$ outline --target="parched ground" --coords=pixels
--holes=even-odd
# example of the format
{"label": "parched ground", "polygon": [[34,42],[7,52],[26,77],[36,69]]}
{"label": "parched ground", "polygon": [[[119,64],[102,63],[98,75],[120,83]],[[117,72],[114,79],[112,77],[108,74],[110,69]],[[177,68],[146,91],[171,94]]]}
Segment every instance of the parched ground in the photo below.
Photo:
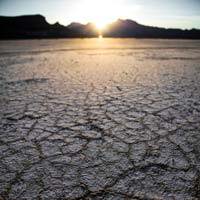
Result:
{"label": "parched ground", "polygon": [[200,41],[164,40],[83,39],[81,40],[54,40],[8,41],[0,42],[0,146],[0,199],[7,200],[127,200],[200,200]]}

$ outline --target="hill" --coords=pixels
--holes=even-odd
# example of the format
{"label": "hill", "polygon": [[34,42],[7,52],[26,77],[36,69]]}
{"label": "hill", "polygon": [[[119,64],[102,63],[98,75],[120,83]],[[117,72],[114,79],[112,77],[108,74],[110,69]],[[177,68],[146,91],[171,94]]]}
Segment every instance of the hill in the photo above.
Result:
{"label": "hill", "polygon": [[[75,38],[94,37],[98,37],[99,33],[94,24],[90,23],[85,25],[78,23],[74,22],[67,26],[64,26],[58,23],[53,24],[49,24],[46,20],[44,16],[40,15],[28,15],[24,16],[20,16],[12,17],[0,16],[0,39],[20,39],[43,38]],[[120,37],[127,38],[125,37],[146,38],[162,38],[195,39],[200,39],[200,30],[196,29],[187,30],[175,29],[168,29],[150,26],[142,25],[132,20],[122,20],[120,19],[108,25],[107,27],[102,33],[104,37]]]}

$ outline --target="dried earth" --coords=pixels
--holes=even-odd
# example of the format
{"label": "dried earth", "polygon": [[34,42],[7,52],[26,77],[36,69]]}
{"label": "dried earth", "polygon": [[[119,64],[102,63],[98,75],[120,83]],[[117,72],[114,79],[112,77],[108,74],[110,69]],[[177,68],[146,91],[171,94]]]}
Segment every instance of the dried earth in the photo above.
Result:
{"label": "dried earth", "polygon": [[48,40],[0,41],[0,152],[0,199],[7,200],[123,200],[200,200],[200,41],[163,40],[99,39],[75,39],[73,40]]}

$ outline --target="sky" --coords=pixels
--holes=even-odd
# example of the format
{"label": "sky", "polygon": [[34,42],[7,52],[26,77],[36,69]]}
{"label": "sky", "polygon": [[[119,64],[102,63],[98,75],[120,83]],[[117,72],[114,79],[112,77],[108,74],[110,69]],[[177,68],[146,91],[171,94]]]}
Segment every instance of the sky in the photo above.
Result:
{"label": "sky", "polygon": [[14,16],[30,14],[41,14],[45,16],[47,21],[51,23],[59,22],[64,25],[68,25],[72,22],[77,22],[84,23],[91,22],[95,23],[99,27],[116,20],[120,18],[123,19],[132,19],[142,24],[170,28],[168,27],[175,28],[189,29],[192,28],[200,28],[200,0],[0,0],[0,15],[10,16]]}

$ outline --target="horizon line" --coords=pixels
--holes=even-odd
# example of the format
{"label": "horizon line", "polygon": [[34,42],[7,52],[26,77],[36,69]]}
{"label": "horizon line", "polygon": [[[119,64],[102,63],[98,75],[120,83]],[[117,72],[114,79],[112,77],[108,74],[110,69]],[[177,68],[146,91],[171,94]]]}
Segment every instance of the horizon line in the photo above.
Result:
{"label": "horizon line", "polygon": [[[73,23],[81,24],[82,25],[86,25],[91,24],[95,25],[95,22],[89,21],[85,23],[76,21],[73,21],[67,24],[59,23],[61,22],[57,21],[54,23],[49,22],[46,16],[39,13],[34,13],[36,14],[30,14],[14,15],[0,15],[0,17],[15,17],[32,16],[41,16],[45,18],[46,22],[50,24],[50,25],[54,25],[54,24],[58,23],[63,26],[67,27]],[[157,28],[171,29],[188,30],[200,30],[200,28],[194,27],[193,27],[189,29],[190,28],[186,28],[170,27],[158,26],[147,24],[144,23],[144,24],[134,20],[135,19],[128,18],[124,19],[122,18],[118,18],[107,24],[105,25],[107,26],[118,21],[119,20],[125,21],[129,20],[137,23],[141,25],[154,27]]]}

